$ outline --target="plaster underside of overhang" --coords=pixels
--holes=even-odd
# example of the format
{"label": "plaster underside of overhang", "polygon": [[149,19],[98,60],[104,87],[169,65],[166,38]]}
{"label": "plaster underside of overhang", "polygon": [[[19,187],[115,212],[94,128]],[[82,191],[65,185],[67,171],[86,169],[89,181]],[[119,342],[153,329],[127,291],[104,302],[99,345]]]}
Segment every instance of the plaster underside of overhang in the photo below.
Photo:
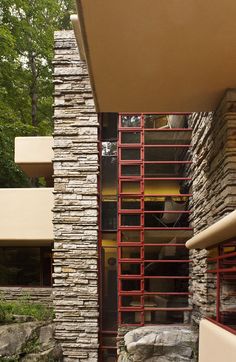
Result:
{"label": "plaster underside of overhang", "polygon": [[235,20],[236,8],[236,0],[107,0],[77,0],[79,17],[82,30],[82,37],[97,105],[97,110],[101,112],[184,112],[211,111],[215,109],[226,89],[236,87],[236,75],[235,71],[236,57],[236,24]]}

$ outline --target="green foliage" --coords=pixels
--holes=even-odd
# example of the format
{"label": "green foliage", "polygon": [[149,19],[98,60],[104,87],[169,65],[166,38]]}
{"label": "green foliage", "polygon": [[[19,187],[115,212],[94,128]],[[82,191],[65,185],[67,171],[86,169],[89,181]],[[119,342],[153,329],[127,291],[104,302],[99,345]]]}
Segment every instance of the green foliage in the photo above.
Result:
{"label": "green foliage", "polygon": [[52,320],[54,315],[53,313],[53,309],[45,306],[39,303],[30,303],[28,296],[23,296],[17,301],[6,301],[2,299],[0,301],[0,324],[13,323],[14,321],[14,315],[21,315],[30,316],[37,320],[41,321],[46,320]]}
{"label": "green foliage", "polygon": [[53,54],[53,34],[55,30],[66,29],[70,28],[69,14],[75,11],[74,0],[0,0],[0,7],[0,124],[0,187],[11,187],[26,186],[30,182],[14,164],[13,157],[14,137],[32,135],[51,135],[53,126],[52,119],[52,95],[53,91],[52,78],[53,68],[52,64]]}

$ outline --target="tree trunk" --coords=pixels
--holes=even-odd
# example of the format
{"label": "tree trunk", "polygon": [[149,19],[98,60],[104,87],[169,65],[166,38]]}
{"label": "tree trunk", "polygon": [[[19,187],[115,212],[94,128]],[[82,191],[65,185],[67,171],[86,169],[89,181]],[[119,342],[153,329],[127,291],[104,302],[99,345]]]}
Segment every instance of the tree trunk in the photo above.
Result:
{"label": "tree trunk", "polygon": [[31,72],[32,77],[32,81],[30,89],[31,105],[31,121],[33,126],[37,126],[38,125],[37,116],[38,94],[37,96],[37,79],[38,75],[36,65],[35,59],[35,55],[33,53],[29,53],[29,64]]}

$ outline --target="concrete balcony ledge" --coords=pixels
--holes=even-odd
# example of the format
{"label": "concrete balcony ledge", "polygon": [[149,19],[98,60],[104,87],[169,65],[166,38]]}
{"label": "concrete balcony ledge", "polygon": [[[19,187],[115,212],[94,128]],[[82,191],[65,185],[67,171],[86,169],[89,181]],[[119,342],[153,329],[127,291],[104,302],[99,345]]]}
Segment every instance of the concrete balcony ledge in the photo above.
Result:
{"label": "concrete balcony ledge", "polygon": [[20,167],[28,176],[33,177],[43,176],[48,177],[52,176],[53,172],[52,160],[53,158],[53,137],[15,137],[15,163],[19,165]]}
{"label": "concrete balcony ledge", "polygon": [[210,362],[208,361],[220,362],[224,361],[231,362],[235,362],[236,350],[236,335],[231,333],[228,331],[205,319],[200,322],[200,329],[199,352],[199,362]]}
{"label": "concrete balcony ledge", "polygon": [[53,208],[53,188],[22,188],[20,189],[0,189],[0,244],[8,240],[13,240],[24,241],[28,240],[35,241],[33,240],[48,241],[53,240],[52,208]]}

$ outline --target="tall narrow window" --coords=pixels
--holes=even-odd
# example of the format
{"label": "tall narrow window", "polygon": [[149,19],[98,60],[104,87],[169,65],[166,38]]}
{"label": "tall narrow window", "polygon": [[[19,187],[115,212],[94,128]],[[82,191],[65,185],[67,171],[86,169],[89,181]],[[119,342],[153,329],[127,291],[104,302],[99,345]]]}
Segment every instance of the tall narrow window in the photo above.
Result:
{"label": "tall narrow window", "polygon": [[190,310],[188,302],[189,296],[188,284],[189,280],[189,258],[185,243],[192,233],[189,221],[188,201],[191,194],[189,189],[190,179],[188,170],[191,163],[189,150],[191,146],[191,129],[187,128],[187,123],[185,115],[135,114],[102,114],[101,119],[101,131],[100,154],[101,159],[100,196],[100,271],[100,301],[101,309],[100,348],[102,361],[116,361],[116,334],[119,326],[141,326],[147,324],[159,324],[188,323]]}
{"label": "tall narrow window", "polygon": [[101,114],[101,131],[100,154],[101,161],[100,186],[100,239],[99,243],[100,255],[100,341],[100,360],[104,362],[112,362],[117,360],[116,353],[116,345],[118,310],[117,299],[118,301],[117,290],[117,194],[118,190],[117,153],[117,140],[118,114],[113,113]]}
{"label": "tall narrow window", "polygon": [[118,158],[118,257],[119,325],[134,325],[184,323],[189,322],[189,310],[188,301],[189,259],[185,244],[186,239],[192,235],[188,220],[189,177],[185,175],[190,162],[188,149],[190,148],[191,130],[187,128],[185,116],[171,115],[130,115],[120,114],[119,119]]}

